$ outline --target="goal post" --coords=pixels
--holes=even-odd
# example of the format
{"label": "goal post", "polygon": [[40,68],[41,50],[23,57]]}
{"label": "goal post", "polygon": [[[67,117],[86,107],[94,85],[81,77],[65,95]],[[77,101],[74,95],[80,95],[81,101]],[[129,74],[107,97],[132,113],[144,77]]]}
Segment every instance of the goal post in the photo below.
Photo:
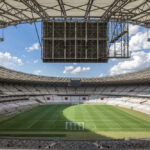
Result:
{"label": "goal post", "polygon": [[79,131],[84,130],[84,122],[66,122],[65,129],[68,130],[81,130]]}

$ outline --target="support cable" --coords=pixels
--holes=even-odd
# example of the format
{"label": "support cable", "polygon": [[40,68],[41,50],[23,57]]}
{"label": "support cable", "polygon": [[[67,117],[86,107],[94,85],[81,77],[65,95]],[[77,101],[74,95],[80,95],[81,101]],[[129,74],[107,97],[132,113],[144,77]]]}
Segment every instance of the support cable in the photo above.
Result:
{"label": "support cable", "polygon": [[[40,39],[40,38],[37,27],[35,21],[34,22],[33,21],[36,33],[38,40],[39,44],[42,50],[42,45]],[[34,19],[33,12],[32,13],[32,19]]]}
{"label": "support cable", "polygon": [[[35,21],[33,22],[34,24],[34,26],[38,40],[39,46],[40,44],[41,52],[41,58],[42,56],[42,45],[38,31]],[[32,17],[33,20],[34,18],[33,13],[31,9]]]}
{"label": "support cable", "polygon": [[3,42],[4,40],[4,29],[2,29],[2,37],[0,37],[0,42]]}

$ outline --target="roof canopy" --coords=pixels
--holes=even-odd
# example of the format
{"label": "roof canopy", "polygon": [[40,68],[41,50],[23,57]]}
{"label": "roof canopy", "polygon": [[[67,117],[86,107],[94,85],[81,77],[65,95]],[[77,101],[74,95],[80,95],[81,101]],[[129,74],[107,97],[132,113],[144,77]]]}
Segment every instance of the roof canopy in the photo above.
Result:
{"label": "roof canopy", "polygon": [[68,82],[69,84],[71,80],[80,80],[82,86],[83,85],[88,85],[111,84],[111,85],[118,84],[149,84],[150,82],[150,68],[142,70],[142,71],[131,73],[122,74],[120,75],[97,78],[68,78],[52,77],[40,76],[29,74],[18,72],[1,67],[0,68],[0,82],[13,82],[26,83],[30,83],[41,84],[39,83],[58,85],[68,85]]}
{"label": "roof canopy", "polygon": [[93,17],[108,21],[109,20],[122,20],[126,22],[130,22],[134,24],[138,24],[143,25],[147,27],[150,27],[150,1],[148,0],[0,0],[0,23],[1,27],[6,27],[10,25],[16,25],[22,23],[31,23],[36,21],[47,20],[54,17],[61,17],[65,18],[74,17],[80,18],[78,17],[86,18]]}

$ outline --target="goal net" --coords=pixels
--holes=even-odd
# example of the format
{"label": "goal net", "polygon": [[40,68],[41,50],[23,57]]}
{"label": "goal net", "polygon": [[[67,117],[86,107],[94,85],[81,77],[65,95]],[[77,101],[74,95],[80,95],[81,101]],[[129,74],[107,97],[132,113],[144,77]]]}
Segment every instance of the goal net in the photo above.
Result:
{"label": "goal net", "polygon": [[84,122],[66,122],[66,130],[84,130]]}

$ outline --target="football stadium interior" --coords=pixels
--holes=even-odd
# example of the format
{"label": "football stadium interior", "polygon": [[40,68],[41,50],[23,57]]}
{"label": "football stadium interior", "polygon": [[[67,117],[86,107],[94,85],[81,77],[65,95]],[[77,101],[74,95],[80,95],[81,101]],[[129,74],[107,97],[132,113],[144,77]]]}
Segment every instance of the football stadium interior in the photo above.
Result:
{"label": "football stadium interior", "polygon": [[[85,143],[73,143],[72,148],[78,146],[86,147],[85,145],[89,144],[91,147],[95,148],[99,147],[99,143],[92,142],[88,143],[89,141],[87,140],[114,139],[121,139],[125,138],[128,139],[132,138],[136,139],[143,138],[149,138],[150,134],[150,85],[149,87],[150,79],[150,68],[138,72],[108,77],[94,78],[79,78],[77,79],[39,76],[18,72],[1,67],[0,70],[0,116],[1,117],[0,128],[0,137],[28,137],[33,138],[38,137],[49,138],[53,140],[65,141],[64,145],[58,146],[58,143],[53,141],[49,142],[45,140],[46,145],[50,144],[50,147],[59,148],[62,146],[67,147],[69,143],[65,140],[86,140]],[[5,139],[0,142],[4,147],[17,145],[16,139],[13,138],[12,145]],[[39,145],[44,148],[46,146],[38,143],[36,147],[32,144],[26,148],[38,148]],[[123,147],[125,141],[121,142],[118,140],[119,147]],[[140,141],[134,141],[134,146],[143,146],[142,141],[140,145],[136,144]],[[102,146],[110,146],[111,144],[105,141]],[[26,140],[20,139],[22,143],[27,143],[30,141]],[[149,141],[145,141],[146,143],[145,147],[149,146]],[[34,138],[33,143],[38,141]],[[129,147],[133,146],[129,141],[130,145]]]}
{"label": "football stadium interior", "polygon": [[[69,149],[67,150],[87,149],[135,149],[150,148],[150,67],[136,72],[104,77],[90,78],[51,77],[29,74],[8,69],[4,67],[0,67],[0,148],[52,149],[60,150]],[[0,29],[27,23],[34,24],[39,42],[41,47],[41,57],[43,62],[70,62],[107,63],[109,59],[113,58],[117,59],[122,58],[126,59],[130,57],[129,44],[129,24],[144,26],[146,28],[150,27],[150,0],[0,0]],[[36,22],[42,22],[41,31],[41,40],[36,26]],[[0,41],[4,41],[3,36]]]}

